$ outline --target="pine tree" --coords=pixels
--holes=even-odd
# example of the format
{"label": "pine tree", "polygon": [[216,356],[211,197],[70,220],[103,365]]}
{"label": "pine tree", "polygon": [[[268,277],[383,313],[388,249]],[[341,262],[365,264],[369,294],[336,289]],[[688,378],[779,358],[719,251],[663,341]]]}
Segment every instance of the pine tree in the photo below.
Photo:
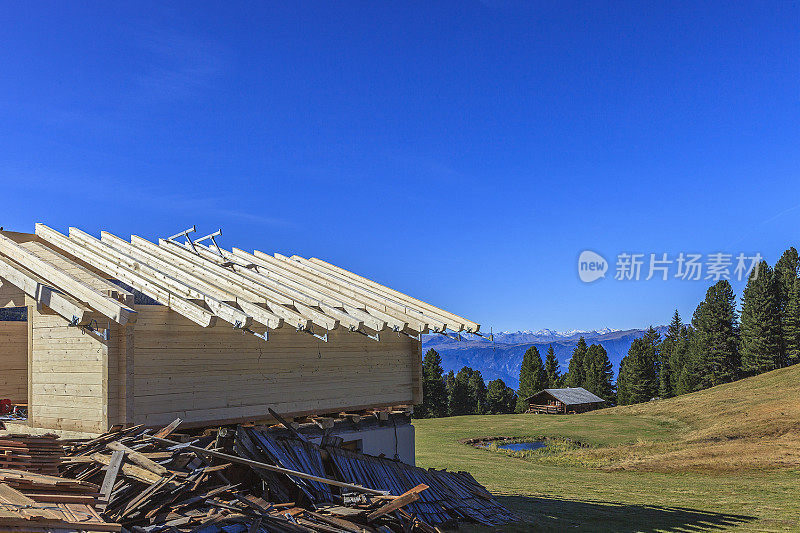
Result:
{"label": "pine tree", "polygon": [[786,307],[782,334],[785,342],[785,350],[786,364],[790,365],[800,363],[800,280],[795,279],[791,286]]}
{"label": "pine tree", "polygon": [[450,370],[445,377],[445,386],[447,397],[447,416],[454,416],[453,409],[452,411],[453,403],[453,395],[455,387],[455,374],[453,370]]}
{"label": "pine tree", "polygon": [[486,395],[486,414],[499,414],[512,413],[516,409],[517,397],[513,390],[504,383],[502,379],[496,379],[489,382]]}
{"label": "pine tree", "polygon": [[517,412],[525,412],[529,406],[524,402],[527,398],[547,387],[547,379],[541,357],[536,346],[531,346],[524,354],[520,371]]}
{"label": "pine tree", "polygon": [[738,346],[738,319],[735,307],[735,296],[729,282],[725,280],[720,280],[708,289],[705,300],[700,303],[693,316],[692,323],[695,333],[695,338],[692,344],[699,374],[698,379],[701,389],[732,381],[737,378],[740,365]]}
{"label": "pine tree", "polygon": [[583,387],[586,381],[586,377],[584,373],[586,353],[588,349],[584,338],[580,337],[579,341],[573,351],[573,353],[569,363],[568,372],[565,376],[564,383],[566,387]]}
{"label": "pine tree", "polygon": [[447,415],[448,405],[448,401],[441,363],[441,357],[434,349],[430,349],[426,354],[423,361],[423,402],[415,410],[415,415],[421,418],[440,417]]}
{"label": "pine tree", "polygon": [[592,344],[587,350],[585,361],[587,370],[586,375],[586,389],[609,402],[614,402],[613,368],[606,351],[601,344]]}
{"label": "pine tree", "polygon": [[616,384],[617,394],[617,405],[627,405],[631,403],[631,392],[630,387],[631,383],[630,370],[630,363],[632,358],[629,351],[629,355],[627,355],[621,360]]}
{"label": "pine tree", "polygon": [[625,393],[626,403],[638,403],[648,401],[656,395],[658,390],[658,383],[656,373],[656,348],[652,337],[647,336],[634,340],[626,358],[626,377],[627,381]]}
{"label": "pine tree", "polygon": [[545,371],[547,383],[547,388],[559,388],[561,385],[560,365],[557,359],[552,345],[550,345],[546,353],[545,367]]}
{"label": "pine tree", "polygon": [[471,403],[473,406],[472,414],[485,414],[486,406],[487,387],[480,371],[476,370],[473,370],[468,382],[469,386],[470,395],[472,399]]}
{"label": "pine tree", "polygon": [[449,400],[449,407],[450,413],[454,416],[473,414],[476,410],[475,398],[471,394],[469,381],[472,375],[472,370],[468,367],[463,367],[455,376]]}
{"label": "pine tree", "polygon": [[754,375],[778,368],[781,364],[781,325],[778,301],[779,292],[774,274],[766,262],[762,261],[757,269],[752,271],[743,293],[740,336],[741,370],[746,375]]}
{"label": "pine tree", "polygon": [[790,293],[800,270],[800,257],[797,251],[793,246],[785,251],[781,257],[776,263],[774,270],[776,302],[777,309],[780,316],[779,320],[780,334],[780,362],[781,366],[787,364],[788,360],[788,343],[790,342],[789,335],[784,333],[784,329],[790,326],[786,323],[791,319],[788,314],[788,309]]}
{"label": "pine tree", "polygon": [[680,370],[680,364],[676,356],[676,352],[681,346],[685,329],[680,316],[676,309],[661,346],[659,366],[659,396],[663,398],[673,397],[676,393],[676,376]]}

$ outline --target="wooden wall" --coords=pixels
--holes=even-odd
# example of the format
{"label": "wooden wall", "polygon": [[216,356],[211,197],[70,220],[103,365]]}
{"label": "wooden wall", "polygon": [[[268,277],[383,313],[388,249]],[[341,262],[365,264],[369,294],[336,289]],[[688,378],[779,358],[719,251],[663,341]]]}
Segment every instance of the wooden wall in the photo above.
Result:
{"label": "wooden wall", "polygon": [[166,424],[178,417],[190,423],[268,419],[268,406],[287,416],[410,403],[421,397],[420,354],[417,340],[388,331],[382,333],[380,342],[341,329],[331,332],[327,343],[291,328],[270,331],[268,342],[235,330],[225,323],[206,330],[164,307],[136,305],[138,315],[134,337],[134,410],[133,422],[154,425]]}
{"label": "wooden wall", "polygon": [[28,327],[27,322],[7,321],[0,321],[0,399],[6,398],[16,403],[27,403],[28,399],[27,391],[28,387],[27,362],[28,355],[27,331]]}
{"label": "wooden wall", "polygon": [[118,405],[109,402],[109,396],[118,392],[117,357],[109,357],[109,344],[96,334],[84,332],[78,327],[69,327],[65,319],[57,315],[43,312],[30,305],[28,318],[30,326],[31,342],[29,423],[33,426],[77,431],[94,432],[104,431],[119,418],[117,411]]}

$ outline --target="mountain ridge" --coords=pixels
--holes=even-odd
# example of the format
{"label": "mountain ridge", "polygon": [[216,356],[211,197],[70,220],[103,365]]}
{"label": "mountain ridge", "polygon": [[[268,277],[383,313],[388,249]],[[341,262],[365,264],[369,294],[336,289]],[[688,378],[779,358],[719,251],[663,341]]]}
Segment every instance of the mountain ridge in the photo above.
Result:
{"label": "mountain ridge", "polygon": [[[535,345],[544,359],[548,346],[552,345],[560,365],[562,373],[566,372],[572,352],[580,337],[584,337],[587,344],[601,344],[607,351],[616,376],[622,358],[626,355],[633,341],[645,335],[646,329],[633,329],[623,330],[608,328],[597,330],[573,330],[564,332],[548,329],[535,331],[502,332],[493,334],[493,339],[471,334],[461,334],[460,339],[438,334],[423,335],[423,354],[433,347],[442,357],[442,366],[446,374],[451,370],[458,372],[464,365],[479,370],[486,381],[501,379],[509,386],[516,389],[519,385],[518,377],[523,355],[528,348]],[[663,337],[666,333],[667,326],[654,327]]]}

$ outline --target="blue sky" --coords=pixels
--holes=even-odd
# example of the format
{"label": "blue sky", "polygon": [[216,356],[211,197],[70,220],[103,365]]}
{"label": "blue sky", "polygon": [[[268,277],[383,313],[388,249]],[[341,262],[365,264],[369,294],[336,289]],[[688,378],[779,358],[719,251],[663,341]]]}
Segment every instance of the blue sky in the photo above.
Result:
{"label": "blue sky", "polygon": [[28,232],[38,220],[61,230],[74,225],[97,235],[102,228],[120,235],[165,236],[195,224],[201,233],[223,228],[222,244],[324,258],[499,330],[625,328],[667,322],[675,307],[688,318],[710,281],[615,281],[612,275],[588,285],[577,279],[577,258],[582,249],[596,250],[612,262],[618,253],[762,253],[772,264],[786,247],[800,244],[800,6],[796,2],[718,3],[677,2],[533,3],[498,0],[479,2],[170,3],[147,3],[33,2],[6,7],[0,17],[0,176],[3,199],[0,226]]}

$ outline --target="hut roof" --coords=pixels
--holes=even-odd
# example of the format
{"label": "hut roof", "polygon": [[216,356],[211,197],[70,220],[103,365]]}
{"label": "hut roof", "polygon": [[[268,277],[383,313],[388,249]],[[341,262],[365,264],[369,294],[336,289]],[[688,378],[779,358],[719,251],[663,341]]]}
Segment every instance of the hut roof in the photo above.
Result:
{"label": "hut roof", "polygon": [[590,403],[605,402],[605,400],[601,398],[581,387],[576,387],[574,388],[545,389],[526,399],[526,401],[530,401],[541,393],[547,393],[567,405]]}

